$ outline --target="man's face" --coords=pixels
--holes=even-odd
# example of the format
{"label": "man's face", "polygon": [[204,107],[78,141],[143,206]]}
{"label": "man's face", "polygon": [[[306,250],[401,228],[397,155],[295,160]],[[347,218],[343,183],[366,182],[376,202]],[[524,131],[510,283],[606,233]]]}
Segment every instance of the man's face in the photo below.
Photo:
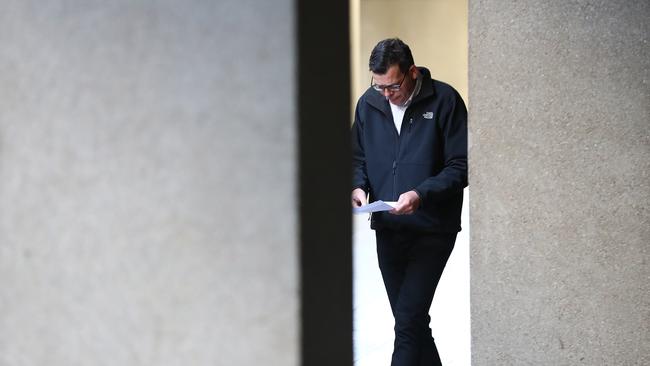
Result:
{"label": "man's face", "polygon": [[399,68],[399,65],[395,64],[390,66],[386,73],[381,75],[379,74],[372,73],[372,84],[382,88],[379,92],[385,96],[393,105],[403,105],[408,99],[413,91],[415,85],[414,81],[415,77],[415,66],[410,67],[406,74],[402,73]]}

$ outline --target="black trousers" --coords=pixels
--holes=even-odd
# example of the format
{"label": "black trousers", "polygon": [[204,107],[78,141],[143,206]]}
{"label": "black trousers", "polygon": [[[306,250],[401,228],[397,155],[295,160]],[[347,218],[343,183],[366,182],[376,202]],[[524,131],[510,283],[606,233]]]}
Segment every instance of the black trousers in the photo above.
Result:
{"label": "black trousers", "polygon": [[408,231],[378,230],[376,234],[379,265],[395,321],[395,339],[391,366],[425,366],[442,365],[431,333],[429,312],[435,290],[455,243],[457,233],[420,233]]}

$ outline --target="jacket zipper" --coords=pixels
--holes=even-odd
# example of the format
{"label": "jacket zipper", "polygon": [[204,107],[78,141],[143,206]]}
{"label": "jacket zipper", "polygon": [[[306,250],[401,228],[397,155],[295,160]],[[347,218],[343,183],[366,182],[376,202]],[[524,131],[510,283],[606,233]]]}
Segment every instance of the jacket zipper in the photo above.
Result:
{"label": "jacket zipper", "polygon": [[393,200],[396,201],[397,201],[396,180],[396,175],[397,161],[395,160],[394,159],[392,167],[393,177]]}
{"label": "jacket zipper", "polygon": [[[392,165],[393,181],[393,200],[397,202],[397,190],[396,186],[397,180],[396,174],[397,166],[397,161],[399,157],[401,137],[398,133],[397,138],[397,146],[395,158]],[[413,123],[413,118],[409,118],[409,122],[407,131],[410,135],[412,125]]]}
{"label": "jacket zipper", "polygon": [[392,184],[393,196],[393,201],[397,201],[396,177],[397,161],[399,157],[400,147],[401,137],[399,131],[398,132],[395,128],[396,134],[396,142],[395,157],[392,164],[393,186]]}
{"label": "jacket zipper", "polygon": [[[395,159],[392,164],[393,182],[393,200],[397,202],[397,190],[396,186],[397,180],[396,174],[400,150],[401,141],[401,137],[398,130],[396,129],[397,144],[396,148]],[[410,117],[408,126],[407,133],[410,134],[414,118]]]}

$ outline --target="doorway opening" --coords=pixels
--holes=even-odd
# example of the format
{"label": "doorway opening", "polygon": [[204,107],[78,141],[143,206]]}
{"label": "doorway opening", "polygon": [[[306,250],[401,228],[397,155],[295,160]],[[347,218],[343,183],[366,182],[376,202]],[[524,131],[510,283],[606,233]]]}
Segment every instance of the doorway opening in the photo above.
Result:
{"label": "doorway opening", "polygon": [[[375,44],[384,38],[399,37],[410,46],[417,66],[425,66],[431,71],[433,78],[451,84],[461,95],[467,105],[468,76],[468,1],[446,0],[427,1],[419,0],[406,0],[399,2],[388,0],[350,0],[351,72],[351,103],[353,112],[357,100],[369,86],[368,57]],[[367,215],[354,215],[353,220],[353,315],[354,366],[389,365],[393,344],[393,318],[378,267],[374,233],[371,229]],[[467,188],[464,197],[462,219],[462,230],[458,235],[455,246],[438,286],[431,309],[431,327],[443,364],[450,366],[469,366],[471,361],[469,250],[469,198]]]}

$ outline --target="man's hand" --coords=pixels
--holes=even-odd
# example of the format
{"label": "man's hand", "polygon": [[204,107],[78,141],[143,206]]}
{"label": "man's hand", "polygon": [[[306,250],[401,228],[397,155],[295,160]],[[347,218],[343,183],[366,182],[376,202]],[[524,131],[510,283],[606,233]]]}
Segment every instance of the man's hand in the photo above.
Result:
{"label": "man's hand", "polygon": [[367,204],[367,196],[365,190],[364,192],[361,188],[357,188],[352,191],[351,199],[352,197],[352,207],[359,207],[364,205]]}
{"label": "man's hand", "polygon": [[407,214],[411,214],[416,211],[420,204],[420,198],[418,194],[414,191],[409,191],[400,195],[395,208],[388,212],[397,215]]}

